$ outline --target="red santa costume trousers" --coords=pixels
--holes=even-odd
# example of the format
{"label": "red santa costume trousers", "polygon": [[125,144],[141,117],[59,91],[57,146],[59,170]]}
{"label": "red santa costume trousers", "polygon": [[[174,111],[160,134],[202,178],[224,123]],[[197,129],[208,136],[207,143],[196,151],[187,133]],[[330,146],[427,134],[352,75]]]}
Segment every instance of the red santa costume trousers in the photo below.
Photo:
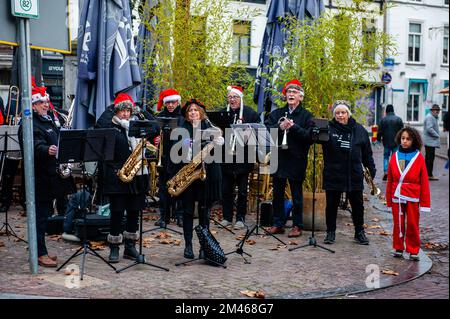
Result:
{"label": "red santa costume trousers", "polygon": [[[419,217],[420,217],[419,210],[419,202],[408,202],[404,204],[393,203],[392,208],[393,219],[394,223],[393,230],[393,249],[402,251],[405,250],[405,242],[406,244],[406,252],[412,254],[418,254],[420,249]],[[401,214],[399,219],[399,209],[401,206]],[[405,227],[405,220],[406,222],[406,230]]]}

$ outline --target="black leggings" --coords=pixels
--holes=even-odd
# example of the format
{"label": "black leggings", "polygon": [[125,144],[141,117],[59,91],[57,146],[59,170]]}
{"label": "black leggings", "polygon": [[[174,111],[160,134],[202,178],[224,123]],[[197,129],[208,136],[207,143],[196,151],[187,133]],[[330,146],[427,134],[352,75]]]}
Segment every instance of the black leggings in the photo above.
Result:
{"label": "black leggings", "polygon": [[[350,203],[352,210],[352,218],[355,229],[355,234],[359,232],[364,229],[364,216],[363,195],[362,191],[353,191],[347,193],[347,197]],[[340,191],[334,191],[326,190],[326,217],[327,231],[335,231],[336,229],[337,212],[342,192]]]}

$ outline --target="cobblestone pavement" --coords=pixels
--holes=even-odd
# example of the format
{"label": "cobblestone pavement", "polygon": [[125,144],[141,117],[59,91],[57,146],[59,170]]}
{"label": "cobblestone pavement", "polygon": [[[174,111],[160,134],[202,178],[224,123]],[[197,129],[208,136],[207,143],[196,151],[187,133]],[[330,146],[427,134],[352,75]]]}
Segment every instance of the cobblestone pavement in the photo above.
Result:
{"label": "cobblestone pavement", "polygon": [[[374,265],[381,270],[396,272],[399,276],[381,274],[381,286],[392,284],[412,273],[417,275],[422,267],[428,267],[425,254],[419,264],[405,259],[395,259],[390,256],[390,218],[380,202],[371,199],[366,205],[366,221],[370,246],[360,246],[353,242],[353,228],[350,214],[344,210],[339,213],[336,245],[330,246],[337,252],[333,254],[316,247],[311,246],[289,252],[288,248],[307,243],[310,232],[306,231],[299,239],[291,240],[286,234],[278,236],[289,245],[280,247],[275,239],[260,235],[250,237],[250,241],[244,245],[244,250],[253,256],[247,259],[252,263],[247,265],[239,254],[230,254],[225,269],[208,265],[200,261],[177,267],[173,264],[184,260],[182,236],[169,232],[170,237],[161,239],[159,230],[144,234],[144,252],[149,262],[169,268],[169,273],[143,264],[117,274],[99,259],[89,254],[86,259],[85,279],[78,285],[78,277],[57,272],[53,269],[39,268],[39,274],[35,276],[29,274],[27,244],[0,236],[0,297],[6,298],[10,294],[56,297],[82,298],[247,298],[241,291],[262,291],[267,298],[319,298],[345,295],[351,299],[357,292],[366,290],[367,266]],[[390,296],[397,296],[396,291],[401,292],[400,298],[425,297],[448,298],[448,247],[446,253],[427,250],[435,264],[430,274],[406,284],[365,294],[357,294],[356,298],[386,298]],[[424,242],[448,243],[448,175],[432,185],[432,213],[422,218],[422,234]],[[56,236],[47,240],[49,251],[57,254],[59,263],[63,262],[79,247],[63,241]],[[245,232],[236,230],[236,236],[212,224],[211,229],[225,251],[231,252],[236,250],[237,238]],[[25,235],[26,219],[20,216],[18,209],[10,212],[10,221],[15,231],[21,236]],[[70,262],[75,268],[81,265],[81,256]],[[148,220],[144,222],[144,230],[153,227],[154,221]],[[324,231],[315,233],[319,244],[323,241]],[[107,257],[109,249],[105,248],[98,251],[102,256]],[[122,259],[117,268],[129,265],[129,261]],[[380,163],[380,150],[375,149],[377,164]],[[254,224],[255,215],[251,213],[247,221]],[[194,252],[198,255],[198,241],[194,240]],[[3,222],[4,213],[0,217]],[[443,287],[447,287],[446,295]],[[172,224],[174,229],[180,229]]]}

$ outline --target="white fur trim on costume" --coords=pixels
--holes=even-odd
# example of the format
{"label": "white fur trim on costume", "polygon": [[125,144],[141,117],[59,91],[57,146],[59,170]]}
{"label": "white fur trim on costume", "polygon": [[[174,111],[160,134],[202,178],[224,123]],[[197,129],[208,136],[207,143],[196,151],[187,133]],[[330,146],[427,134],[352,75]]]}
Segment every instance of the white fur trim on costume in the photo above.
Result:
{"label": "white fur trim on costume", "polygon": [[171,102],[175,101],[179,101],[181,104],[181,96],[179,95],[169,95],[171,96],[167,96],[163,98],[163,103]]}
{"label": "white fur trim on costume", "polygon": [[233,93],[237,94],[241,99],[243,98],[243,94],[240,90],[233,88],[229,86],[228,88],[227,86],[228,94]]}
{"label": "white fur trim on costume", "polygon": [[38,102],[46,102],[48,101],[48,97],[47,93],[46,96],[42,96],[39,92],[38,94],[35,94],[31,96],[31,102],[32,104]]}
{"label": "white fur trim on costume", "polygon": [[427,213],[431,212],[431,208],[429,207],[420,207],[420,212],[423,213],[421,212]]}

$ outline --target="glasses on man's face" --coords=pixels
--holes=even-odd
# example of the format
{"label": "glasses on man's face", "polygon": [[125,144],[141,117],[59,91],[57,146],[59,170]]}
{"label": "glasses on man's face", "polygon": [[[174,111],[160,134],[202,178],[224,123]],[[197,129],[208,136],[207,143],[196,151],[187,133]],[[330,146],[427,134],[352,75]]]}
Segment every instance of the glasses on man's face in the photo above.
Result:
{"label": "glasses on man's face", "polygon": [[289,89],[291,90],[287,90],[287,94],[296,94],[294,95],[300,94],[300,91],[299,90],[295,90]]}
{"label": "glasses on man's face", "polygon": [[228,99],[231,100],[235,100],[240,98],[241,97],[234,95],[228,96]]}

